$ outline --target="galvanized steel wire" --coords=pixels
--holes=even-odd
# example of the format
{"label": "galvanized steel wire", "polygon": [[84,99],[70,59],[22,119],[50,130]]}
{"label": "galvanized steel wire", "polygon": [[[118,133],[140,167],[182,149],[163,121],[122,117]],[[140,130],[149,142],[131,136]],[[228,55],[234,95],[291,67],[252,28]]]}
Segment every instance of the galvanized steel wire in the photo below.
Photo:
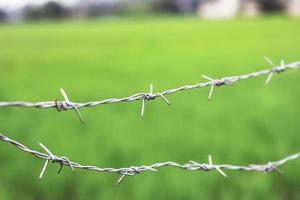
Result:
{"label": "galvanized steel wire", "polygon": [[252,171],[261,172],[271,172],[279,169],[277,168],[289,162],[300,158],[300,152],[286,157],[280,160],[272,162],[268,162],[267,164],[253,164],[242,166],[243,165],[220,164],[213,164],[211,156],[210,155],[208,159],[208,163],[199,163],[194,161],[190,161],[186,163],[182,164],[175,162],[171,161],[165,162],[160,162],[149,165],[137,166],[126,167],[120,168],[115,168],[111,167],[105,168],[89,165],[84,165],[71,161],[65,156],[58,156],[54,154],[49,150],[42,144],[40,142],[40,146],[44,149],[46,153],[42,153],[38,151],[33,150],[14,140],[13,140],[2,134],[0,134],[0,140],[4,142],[9,143],[13,145],[19,149],[27,153],[31,154],[37,158],[46,161],[39,176],[40,180],[42,178],[49,163],[58,163],[60,166],[58,172],[61,172],[62,167],[65,166],[69,167],[73,170],[78,169],[94,171],[98,172],[115,173],[120,174],[121,176],[117,183],[120,183],[124,177],[129,176],[133,176],[147,171],[158,172],[159,168],[171,167],[189,171],[206,171],[206,172],[215,170],[225,177],[227,176],[224,170]]}
{"label": "galvanized steel wire", "polygon": [[0,107],[18,107],[51,108],[55,108],[59,111],[65,111],[74,108],[81,122],[83,122],[83,119],[79,112],[79,108],[88,107],[93,107],[106,104],[112,104],[124,102],[129,102],[142,100],[141,116],[144,112],[145,101],[149,101],[154,100],[158,98],[162,98],[166,104],[170,105],[170,103],[165,96],[180,92],[200,88],[208,86],[211,87],[209,94],[209,100],[211,99],[215,87],[234,84],[239,81],[248,79],[260,76],[267,75],[267,79],[264,83],[268,84],[275,73],[276,74],[281,73],[293,69],[300,69],[300,61],[294,62],[287,64],[282,60],[279,66],[276,66],[269,58],[265,58],[272,68],[264,70],[241,75],[235,76],[224,77],[220,79],[214,79],[204,75],[202,77],[208,80],[208,82],[201,82],[196,84],[190,85],[185,85],[177,88],[171,89],[166,90],[161,92],[153,93],[153,87],[151,83],[150,92],[144,93],[138,93],[127,97],[117,98],[112,98],[103,100],[80,103],[70,101],[63,89],[60,90],[64,98],[64,101],[54,101],[36,102],[18,101],[12,102],[0,101]]}

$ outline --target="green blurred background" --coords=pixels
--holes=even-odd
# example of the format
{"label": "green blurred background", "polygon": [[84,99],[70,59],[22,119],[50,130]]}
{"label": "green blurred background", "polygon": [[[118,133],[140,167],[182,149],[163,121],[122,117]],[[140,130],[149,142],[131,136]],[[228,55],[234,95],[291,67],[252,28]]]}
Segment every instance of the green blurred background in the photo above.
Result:
{"label": "green blurred background", "polygon": [[[0,101],[26,100],[31,101],[43,101],[62,99],[59,88],[64,88],[71,100],[79,102],[131,95],[137,92],[148,92],[150,83],[154,83],[154,90],[158,91],[203,81],[201,74],[213,77],[232,76],[271,67],[262,59],[266,55],[278,63],[282,58],[289,62],[300,60],[300,21],[282,16],[271,16],[252,19],[238,19],[227,21],[206,21],[191,17],[171,17],[108,19],[87,21],[43,22],[0,26]],[[73,111],[59,113],[54,109],[1,108],[0,113],[1,133],[34,149],[42,151],[37,142],[42,142],[55,154],[68,156],[72,161],[104,167],[123,167],[135,165],[144,165],[164,161],[186,162],[190,160],[207,163],[207,156],[211,154],[215,163],[245,164],[266,162],[279,159],[289,154],[299,152],[299,116],[299,102],[300,96],[299,83],[300,73],[296,71],[289,71],[274,77],[270,85],[264,86],[265,76],[237,83],[232,87],[217,88],[211,102],[207,101],[209,87],[168,96],[172,104],[168,106],[160,99],[146,103],[144,118],[140,117],[141,102],[124,103],[80,109],[86,123],[82,126]],[[43,180],[39,181],[38,176],[44,162],[18,150],[12,146],[0,142],[0,199],[177,199],[300,199],[300,186],[299,161],[292,162],[281,168],[284,174],[227,171],[228,179],[215,172],[206,173],[201,171],[188,172],[177,169],[164,168],[158,173],[149,172],[125,179],[120,185],[116,186],[119,175],[76,170],[75,174],[67,167],[60,175],[56,174],[58,164],[49,165]]]}

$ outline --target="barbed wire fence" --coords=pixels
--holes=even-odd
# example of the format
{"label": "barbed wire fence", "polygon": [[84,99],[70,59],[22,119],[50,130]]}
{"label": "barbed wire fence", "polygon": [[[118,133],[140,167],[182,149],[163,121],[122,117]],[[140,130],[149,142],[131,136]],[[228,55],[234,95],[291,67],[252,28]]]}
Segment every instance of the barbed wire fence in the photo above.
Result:
{"label": "barbed wire fence", "polygon": [[83,103],[78,103],[70,101],[65,91],[61,88],[60,90],[64,99],[63,101],[53,100],[55,101],[37,102],[36,103],[23,101],[10,102],[0,101],[0,108],[5,107],[24,107],[29,108],[29,107],[45,109],[46,108],[55,108],[59,111],[75,110],[81,122],[84,123],[83,118],[79,111],[80,108],[89,107],[93,107],[106,104],[112,104],[124,102],[142,101],[141,116],[145,115],[144,114],[145,106],[145,102],[154,100],[160,97],[167,105],[171,105],[166,96],[179,92],[200,88],[206,87],[210,87],[210,91],[208,97],[211,101],[215,86],[216,87],[219,87],[227,85],[232,85],[239,81],[248,79],[260,76],[267,75],[267,80],[266,78],[265,84],[269,83],[274,75],[293,69],[300,69],[300,61],[285,64],[284,60],[281,60],[280,66],[276,66],[269,58],[265,58],[267,62],[271,65],[271,68],[264,70],[241,75],[235,76],[224,77],[220,79],[214,79],[204,75],[201,76],[209,81],[207,82],[202,82],[192,85],[185,85],[177,88],[171,89],[156,93],[153,92],[153,84],[150,85],[150,91],[147,93],[138,93],[127,97],[119,98],[112,98],[98,101],[94,101]]}
{"label": "barbed wire fence", "polygon": [[56,163],[60,164],[58,172],[59,174],[64,166],[70,167],[73,172],[77,169],[87,170],[99,172],[116,173],[122,176],[118,179],[117,184],[118,184],[127,176],[134,176],[142,173],[147,171],[158,172],[158,168],[169,167],[178,168],[183,170],[192,171],[207,171],[205,172],[217,170],[222,176],[227,177],[227,175],[223,170],[253,171],[260,172],[271,172],[275,170],[279,172],[278,167],[283,165],[290,161],[295,160],[300,158],[300,152],[286,157],[282,159],[277,161],[269,162],[266,164],[252,164],[244,166],[239,165],[223,164],[213,164],[211,155],[208,156],[208,163],[199,163],[194,161],[190,161],[187,163],[181,164],[173,161],[163,162],[156,163],[151,165],[135,166],[120,168],[101,168],[96,166],[88,165],[84,165],[74,162],[70,161],[67,157],[63,156],[61,157],[54,154],[47,148],[41,143],[38,144],[43,148],[46,153],[42,153],[38,151],[32,150],[20,143],[0,134],[0,140],[12,144],[20,150],[33,155],[34,156],[39,159],[45,160],[45,163],[39,176],[39,179],[42,179],[47,168],[49,163]]}
{"label": "barbed wire fence", "polygon": [[[71,161],[65,156],[58,156],[54,154],[45,146],[41,143],[38,143],[46,153],[42,153],[31,149],[16,141],[9,138],[4,135],[0,134],[0,140],[11,144],[21,150],[34,156],[39,159],[45,160],[45,163],[39,175],[39,179],[42,179],[49,163],[58,163],[60,166],[58,172],[59,174],[64,166],[70,167],[73,172],[77,169],[87,170],[99,172],[116,173],[121,176],[117,182],[118,185],[126,176],[133,176],[148,171],[158,172],[158,169],[165,167],[170,167],[177,168],[189,171],[218,171],[222,176],[227,177],[225,170],[253,171],[260,172],[267,172],[278,171],[278,168],[286,163],[300,158],[300,152],[295,154],[290,155],[280,160],[263,164],[252,164],[243,166],[227,164],[213,164],[211,155],[208,156],[208,163],[200,163],[192,161],[182,164],[172,161],[155,163],[151,165],[135,166],[120,168],[102,168],[90,165],[84,165]],[[119,98],[113,98],[99,101],[95,101],[83,103],[78,103],[70,101],[67,95],[62,88],[61,91],[64,101],[58,101],[58,100],[43,102],[35,102],[37,103],[23,101],[11,102],[0,102],[0,107],[21,107],[46,108],[55,108],[59,111],[75,110],[81,122],[84,123],[83,118],[79,111],[80,108],[97,106],[105,104],[111,104],[125,102],[129,102],[141,100],[142,101],[141,116],[144,116],[145,102],[150,101],[160,98],[167,104],[170,105],[170,103],[166,97],[167,96],[175,93],[209,86],[210,88],[208,99],[211,100],[215,87],[231,85],[239,81],[265,75],[268,75],[265,84],[269,83],[274,75],[292,69],[300,69],[300,61],[294,62],[287,64],[282,60],[279,66],[276,66],[270,59],[266,58],[265,59],[273,68],[236,76],[224,77],[220,79],[214,79],[204,75],[202,77],[208,80],[208,82],[202,82],[192,85],[187,85],[157,93],[153,93],[153,84],[150,85],[150,91],[147,93],[138,93],[127,97]]]}

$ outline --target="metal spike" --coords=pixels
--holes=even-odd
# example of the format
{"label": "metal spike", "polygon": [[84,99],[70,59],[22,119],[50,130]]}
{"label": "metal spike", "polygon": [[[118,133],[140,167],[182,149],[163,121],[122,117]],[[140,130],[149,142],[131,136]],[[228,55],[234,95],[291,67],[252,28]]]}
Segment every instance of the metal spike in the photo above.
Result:
{"label": "metal spike", "polygon": [[63,95],[63,96],[65,100],[69,105],[73,107],[81,123],[84,124],[84,120],[78,108],[74,105],[72,104],[74,103],[71,103],[67,95],[64,90],[64,89],[61,88],[60,90],[62,95]]}

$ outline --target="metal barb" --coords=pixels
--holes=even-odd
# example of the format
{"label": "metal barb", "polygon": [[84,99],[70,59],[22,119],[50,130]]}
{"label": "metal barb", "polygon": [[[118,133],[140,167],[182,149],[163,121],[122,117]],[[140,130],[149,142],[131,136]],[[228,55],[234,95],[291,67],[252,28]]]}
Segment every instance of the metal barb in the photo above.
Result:
{"label": "metal barb", "polygon": [[276,67],[271,59],[265,56],[264,58],[268,63],[270,65],[273,67]]}
{"label": "metal barb", "polygon": [[155,93],[154,95],[153,90],[153,84],[150,84],[150,92],[148,93],[143,94],[142,103],[141,113],[141,117],[145,116],[144,115],[145,103],[146,99],[148,101],[155,100],[156,97],[159,96],[166,102],[166,104],[170,105],[170,103],[163,94],[159,93]]}
{"label": "metal barb", "polygon": [[153,100],[155,99],[155,95],[153,95],[153,85],[151,82],[150,87],[150,92],[145,94],[144,93],[144,98],[142,100],[141,116],[142,118],[144,115],[145,101],[148,100],[148,101]]}
{"label": "metal barb", "polygon": [[124,173],[118,180],[116,184],[117,185],[119,185],[123,179],[124,179],[126,175]]}
{"label": "metal barb", "polygon": [[[75,172],[75,170],[72,164],[69,159],[65,156],[59,158],[62,160],[65,160],[66,161],[73,172],[74,174]],[[58,175],[60,173],[64,165],[64,163],[62,162],[60,162],[60,167],[58,171]]]}
{"label": "metal barb", "polygon": [[269,75],[268,75],[266,80],[265,83],[267,85],[269,84],[275,73],[279,73],[284,71],[285,69],[285,63],[283,59],[282,59],[280,63],[280,67],[276,67],[272,61],[273,60],[271,60],[267,57],[265,57],[265,59],[272,67],[272,68],[269,73]]}
{"label": "metal barb", "polygon": [[212,161],[212,157],[210,154],[208,157],[210,167],[216,169],[220,174],[226,178],[228,177],[225,172],[221,170],[221,168],[216,165],[213,165]]}
{"label": "metal barb", "polygon": [[47,158],[40,174],[39,177],[40,181],[42,179],[46,169],[49,163],[49,161],[53,160],[53,154],[41,143],[38,144],[48,153],[49,157],[50,158]]}
{"label": "metal barb", "polygon": [[84,120],[80,112],[79,113],[79,109],[72,103],[70,101],[67,95],[64,90],[64,89],[61,88],[60,90],[62,95],[64,98],[66,103],[70,106],[74,108],[77,115],[81,123],[84,124]]}
{"label": "metal barb", "polygon": [[210,82],[211,87],[208,98],[209,102],[212,98],[212,97],[215,85],[216,86],[221,86],[226,84],[227,83],[222,80],[217,79],[213,79],[205,75],[202,75],[203,78],[209,80]]}
{"label": "metal barb", "polygon": [[120,171],[119,173],[123,175],[118,179],[118,180],[116,184],[117,185],[121,183],[127,175],[128,176],[134,176],[138,173],[140,172],[134,167],[131,167],[130,170],[134,169],[133,170],[135,171]]}
{"label": "metal barb", "polygon": [[155,93],[162,98],[165,102],[167,105],[171,105],[171,104],[164,95],[160,93]]}
{"label": "metal barb", "polygon": [[39,180],[41,180],[42,179],[46,169],[49,163],[49,160],[46,160],[41,172],[39,176]]}
{"label": "metal barb", "polygon": [[75,170],[72,164],[68,158],[64,156],[62,157],[58,157],[53,154],[48,148],[41,143],[38,144],[44,149],[48,156],[45,158],[46,160],[41,172],[39,176],[40,181],[42,179],[46,169],[48,166],[49,162],[56,162],[60,164],[60,166],[58,170],[58,173],[60,173],[64,165],[65,165],[64,162],[68,163],[68,166],[73,170],[71,171],[75,172]]}

